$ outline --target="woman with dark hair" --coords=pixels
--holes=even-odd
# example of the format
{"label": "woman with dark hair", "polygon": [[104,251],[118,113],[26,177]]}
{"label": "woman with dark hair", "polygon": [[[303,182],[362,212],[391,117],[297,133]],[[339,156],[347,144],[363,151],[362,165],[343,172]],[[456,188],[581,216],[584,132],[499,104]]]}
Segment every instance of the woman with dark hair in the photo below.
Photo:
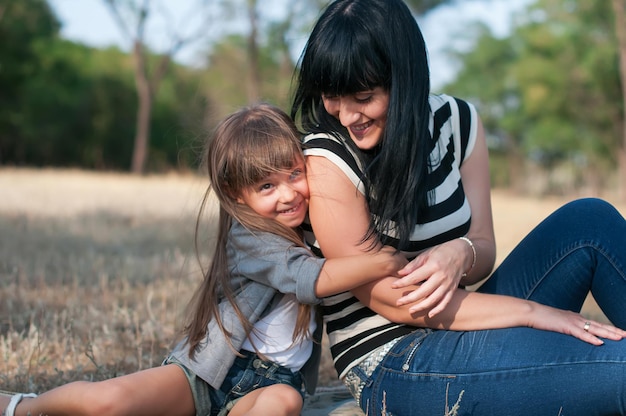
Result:
{"label": "woman with dark hair", "polygon": [[[367,252],[387,243],[404,252],[411,262],[400,271],[401,279],[387,278],[325,299],[323,309],[336,370],[366,414],[423,415],[440,414],[459,398],[458,415],[557,415],[626,414],[626,331],[626,309],[622,306],[626,297],[626,222],[615,208],[599,199],[583,199],[567,204],[546,219],[524,239],[494,272],[495,244],[490,198],[488,154],[482,125],[473,105],[458,98],[430,93],[426,46],[418,26],[403,0],[336,0],[327,7],[314,27],[302,55],[291,115],[306,135],[304,139],[310,195],[308,241],[323,257],[333,258]],[[600,323],[583,317],[579,310],[590,291],[613,325]],[[488,278],[476,292],[461,288]]]}

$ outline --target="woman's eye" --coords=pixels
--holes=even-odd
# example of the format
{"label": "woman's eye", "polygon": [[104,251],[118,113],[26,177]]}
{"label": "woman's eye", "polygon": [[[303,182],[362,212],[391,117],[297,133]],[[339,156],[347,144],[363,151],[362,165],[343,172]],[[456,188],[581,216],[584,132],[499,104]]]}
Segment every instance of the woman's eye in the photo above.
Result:
{"label": "woman's eye", "polygon": [[366,103],[372,100],[373,95],[369,94],[366,95],[357,95],[354,97],[355,101],[359,102],[360,103]]}

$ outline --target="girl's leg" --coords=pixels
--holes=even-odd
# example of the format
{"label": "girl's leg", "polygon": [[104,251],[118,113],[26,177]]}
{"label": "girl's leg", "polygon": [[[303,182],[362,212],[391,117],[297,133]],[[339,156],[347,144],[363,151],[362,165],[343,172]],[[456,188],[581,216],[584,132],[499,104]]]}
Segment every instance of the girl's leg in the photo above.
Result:
{"label": "girl's leg", "polygon": [[187,415],[191,416],[196,415],[192,393],[187,379],[181,368],[176,365],[166,365],[99,382],[74,382],[54,389],[42,394],[35,398],[25,399],[17,406],[15,415],[20,416],[44,414],[50,416],[72,415],[76,416],[89,415],[108,415],[112,416],[125,415]]}
{"label": "girl's leg", "polygon": [[252,416],[257,415],[262,416],[268,414],[268,409],[272,409],[271,414],[278,416],[299,416],[302,409],[303,403],[301,394],[291,386],[284,384],[277,384],[254,390],[239,399],[235,405],[229,413],[229,416]]}
{"label": "girl's leg", "polygon": [[386,356],[364,385],[361,397],[361,405],[368,416],[387,414],[408,416],[415,415],[442,415],[459,401],[459,408],[455,415],[497,415],[518,416],[539,415],[556,416],[561,415],[578,416],[626,414],[626,341],[608,341],[601,347],[593,346],[568,335],[528,328],[511,328],[495,330],[466,332],[420,330],[398,342]]}
{"label": "girl's leg", "polygon": [[571,202],[556,211],[535,228],[511,253],[491,276],[478,290],[479,292],[505,294],[524,298],[563,309],[579,311],[587,295],[590,291],[605,314],[615,326],[626,328],[626,309],[622,306],[626,296],[626,221],[615,208],[602,200],[590,198]]}

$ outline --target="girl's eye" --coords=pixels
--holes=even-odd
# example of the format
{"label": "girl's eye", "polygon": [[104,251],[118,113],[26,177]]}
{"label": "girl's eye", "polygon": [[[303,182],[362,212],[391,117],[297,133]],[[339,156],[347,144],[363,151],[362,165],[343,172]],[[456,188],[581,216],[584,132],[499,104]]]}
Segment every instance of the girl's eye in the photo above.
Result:
{"label": "girl's eye", "polygon": [[262,192],[268,190],[272,188],[272,184],[270,183],[264,183],[259,185],[258,190]]}
{"label": "girl's eye", "polygon": [[304,173],[302,169],[298,168],[297,167],[290,175],[290,180],[294,180],[301,176]]}

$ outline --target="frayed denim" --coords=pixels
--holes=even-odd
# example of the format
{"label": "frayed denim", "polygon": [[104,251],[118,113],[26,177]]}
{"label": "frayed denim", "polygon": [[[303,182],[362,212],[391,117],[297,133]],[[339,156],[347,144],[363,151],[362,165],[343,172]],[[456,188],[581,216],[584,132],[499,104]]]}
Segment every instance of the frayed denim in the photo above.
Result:
{"label": "frayed denim", "polygon": [[[367,380],[361,395],[361,406],[368,415],[443,415],[457,404],[456,415],[520,415],[562,416],[617,415],[626,414],[626,340],[617,342],[606,340],[603,346],[594,346],[568,335],[547,331],[520,327],[515,328],[467,332],[419,329],[399,341]],[[626,222],[616,209],[604,201],[590,198],[574,201],[556,211],[533,230],[503,262],[478,291],[515,296],[564,309],[579,311],[590,291],[605,314],[617,327],[626,328]]]}

